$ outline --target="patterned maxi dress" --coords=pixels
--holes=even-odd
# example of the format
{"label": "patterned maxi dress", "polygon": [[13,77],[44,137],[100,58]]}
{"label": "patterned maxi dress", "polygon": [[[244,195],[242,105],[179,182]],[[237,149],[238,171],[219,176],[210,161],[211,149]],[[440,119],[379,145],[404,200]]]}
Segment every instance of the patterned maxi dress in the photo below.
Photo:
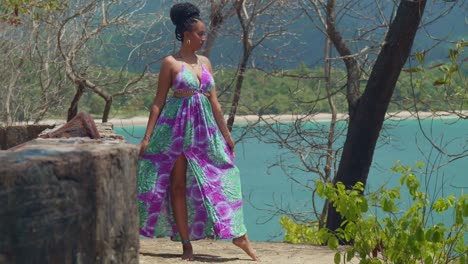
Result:
{"label": "patterned maxi dress", "polygon": [[176,90],[194,90],[198,93],[182,98],[170,97],[167,101],[161,112],[145,153],[139,160],[138,183],[138,199],[140,219],[140,234],[147,237],[158,237],[169,236],[173,240],[181,240],[172,211],[170,197],[170,173],[177,158],[182,152],[187,160],[187,183],[186,188],[189,230],[189,240],[195,240],[206,238],[228,239],[241,236],[247,232],[243,222],[242,198],[239,171],[233,162],[233,157],[215,121],[209,100],[203,93],[208,92],[214,87],[214,80],[209,71],[202,65],[202,73],[201,82],[183,63],[181,70],[177,75],[171,89]]}

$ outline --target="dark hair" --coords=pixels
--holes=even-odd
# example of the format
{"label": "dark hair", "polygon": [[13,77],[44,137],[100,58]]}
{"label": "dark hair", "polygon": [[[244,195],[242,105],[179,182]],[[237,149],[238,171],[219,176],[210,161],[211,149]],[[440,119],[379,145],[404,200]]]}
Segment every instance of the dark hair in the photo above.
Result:
{"label": "dark hair", "polygon": [[194,5],[190,3],[179,3],[172,6],[170,12],[170,16],[171,20],[176,27],[175,31],[176,39],[183,42],[183,33],[191,29],[191,27],[197,20],[201,20],[200,17],[200,10]]}

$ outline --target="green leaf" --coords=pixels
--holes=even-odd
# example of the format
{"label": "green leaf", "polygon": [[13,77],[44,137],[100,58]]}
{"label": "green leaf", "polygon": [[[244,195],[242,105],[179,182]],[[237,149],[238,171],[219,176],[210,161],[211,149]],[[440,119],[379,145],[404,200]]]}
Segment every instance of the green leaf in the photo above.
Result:
{"label": "green leaf", "polygon": [[317,192],[320,197],[323,197],[324,186],[323,182],[322,182],[318,180],[317,179],[316,184],[317,188],[316,189]]}
{"label": "green leaf", "polygon": [[393,200],[391,200],[386,197],[382,199],[382,210],[385,212],[394,212],[396,211],[396,207]]}
{"label": "green leaf", "polygon": [[453,207],[455,203],[456,196],[452,194],[453,195],[449,195],[447,198],[447,203],[449,207]]}
{"label": "green leaf", "polygon": [[347,251],[346,256],[346,261],[348,262],[352,260],[350,259],[353,259],[355,255],[356,251],[354,248],[351,248]]}
{"label": "green leaf", "polygon": [[363,213],[367,212],[369,208],[368,209],[368,204],[367,199],[363,198],[361,203],[360,204],[360,208],[362,213]]}
{"label": "green leaf", "polygon": [[417,161],[415,166],[416,166],[417,169],[422,169],[425,165],[425,163],[421,161]]}
{"label": "green leaf", "polygon": [[338,239],[334,236],[331,236],[328,240],[327,244],[329,248],[333,250],[337,248],[339,243]]}
{"label": "green leaf", "polygon": [[459,66],[457,64],[453,64],[450,68],[450,73],[455,73],[459,71]]}
{"label": "green leaf", "polygon": [[438,63],[440,64],[436,64],[428,68],[431,69],[437,68],[443,65],[445,64],[443,63]]}
{"label": "green leaf", "polygon": [[458,56],[458,50],[452,49],[450,49],[449,53],[449,57],[452,61],[456,61],[456,60]]}
{"label": "green leaf", "polygon": [[442,240],[442,236],[440,231],[438,230],[434,230],[434,233],[432,235],[432,241],[435,242],[441,242]]}
{"label": "green leaf", "polygon": [[448,206],[444,198],[440,198],[436,200],[433,205],[434,210],[439,213],[444,211],[448,209]]}
{"label": "green leaf", "polygon": [[415,57],[416,55],[416,58],[421,65],[424,61],[426,52],[425,54],[424,50],[423,52],[419,53],[421,52],[416,52]]}
{"label": "green leaf", "polygon": [[461,255],[459,259],[459,263],[462,264],[466,264],[467,263],[467,259],[466,255]]}
{"label": "green leaf", "polygon": [[449,73],[450,72],[450,68],[446,65],[443,65],[439,67],[439,70],[445,73]]}
{"label": "green leaf", "polygon": [[415,237],[418,242],[420,242],[424,241],[424,231],[421,226],[419,226],[416,228]]}
{"label": "green leaf", "polygon": [[465,203],[463,207],[463,217],[468,217],[468,203]]}
{"label": "green leaf", "polygon": [[334,258],[334,262],[335,264],[339,264],[341,260],[341,254],[338,252],[336,252]]}
{"label": "green leaf", "polygon": [[438,80],[434,81],[433,85],[435,86],[439,86],[447,83],[448,82],[444,79],[436,79]]}
{"label": "green leaf", "polygon": [[423,70],[419,67],[414,67],[410,68],[406,68],[402,69],[402,71],[410,73],[420,72]]}
{"label": "green leaf", "polygon": [[468,41],[463,41],[456,43],[459,44],[460,48],[463,47],[468,47]]}
{"label": "green leaf", "polygon": [[428,263],[426,264],[432,264],[433,263],[433,259],[432,256],[428,255],[424,260],[424,264]]}

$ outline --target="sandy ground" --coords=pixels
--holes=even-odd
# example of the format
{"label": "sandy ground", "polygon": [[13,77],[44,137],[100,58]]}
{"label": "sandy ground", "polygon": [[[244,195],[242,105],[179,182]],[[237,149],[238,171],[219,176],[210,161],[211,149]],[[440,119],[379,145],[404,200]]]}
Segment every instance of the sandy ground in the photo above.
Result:
{"label": "sandy ground", "polygon": [[[318,264],[330,264],[334,263],[334,257],[335,253],[326,247],[322,247],[309,245],[299,245],[277,242],[252,242],[254,248],[262,263],[295,264],[309,263]],[[225,263],[229,264],[248,263],[254,263],[243,251],[235,246],[231,242],[225,241],[201,240],[192,243],[194,249],[195,259],[192,263]],[[141,264],[171,263],[188,263],[180,259],[181,251],[181,246],[180,242],[173,242],[166,238],[150,239],[142,238],[140,241],[140,254],[139,256]],[[356,258],[351,263],[358,263]]]}

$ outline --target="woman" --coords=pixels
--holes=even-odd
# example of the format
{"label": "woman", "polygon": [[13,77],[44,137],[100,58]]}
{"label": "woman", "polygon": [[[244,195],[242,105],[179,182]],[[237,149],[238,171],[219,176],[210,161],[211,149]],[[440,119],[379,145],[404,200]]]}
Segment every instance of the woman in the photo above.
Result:
{"label": "woman", "polygon": [[[180,49],[176,54],[168,56],[162,62],[156,96],[152,106],[145,135],[141,143],[138,183],[139,187],[140,235],[151,237],[170,236],[172,240],[182,241],[182,260],[193,260],[193,253],[191,241],[205,238],[232,239],[233,244],[241,248],[254,260],[258,259],[251,247],[243,221],[242,200],[240,185],[239,171],[233,162],[234,156],[234,143],[224,121],[220,105],[217,98],[211,63],[207,58],[195,54],[202,46],[205,40],[206,28],[200,17],[200,9],[189,3],[175,4],[171,9],[170,16],[176,27],[176,37],[182,44]],[[169,100],[165,101],[169,93]]]}

